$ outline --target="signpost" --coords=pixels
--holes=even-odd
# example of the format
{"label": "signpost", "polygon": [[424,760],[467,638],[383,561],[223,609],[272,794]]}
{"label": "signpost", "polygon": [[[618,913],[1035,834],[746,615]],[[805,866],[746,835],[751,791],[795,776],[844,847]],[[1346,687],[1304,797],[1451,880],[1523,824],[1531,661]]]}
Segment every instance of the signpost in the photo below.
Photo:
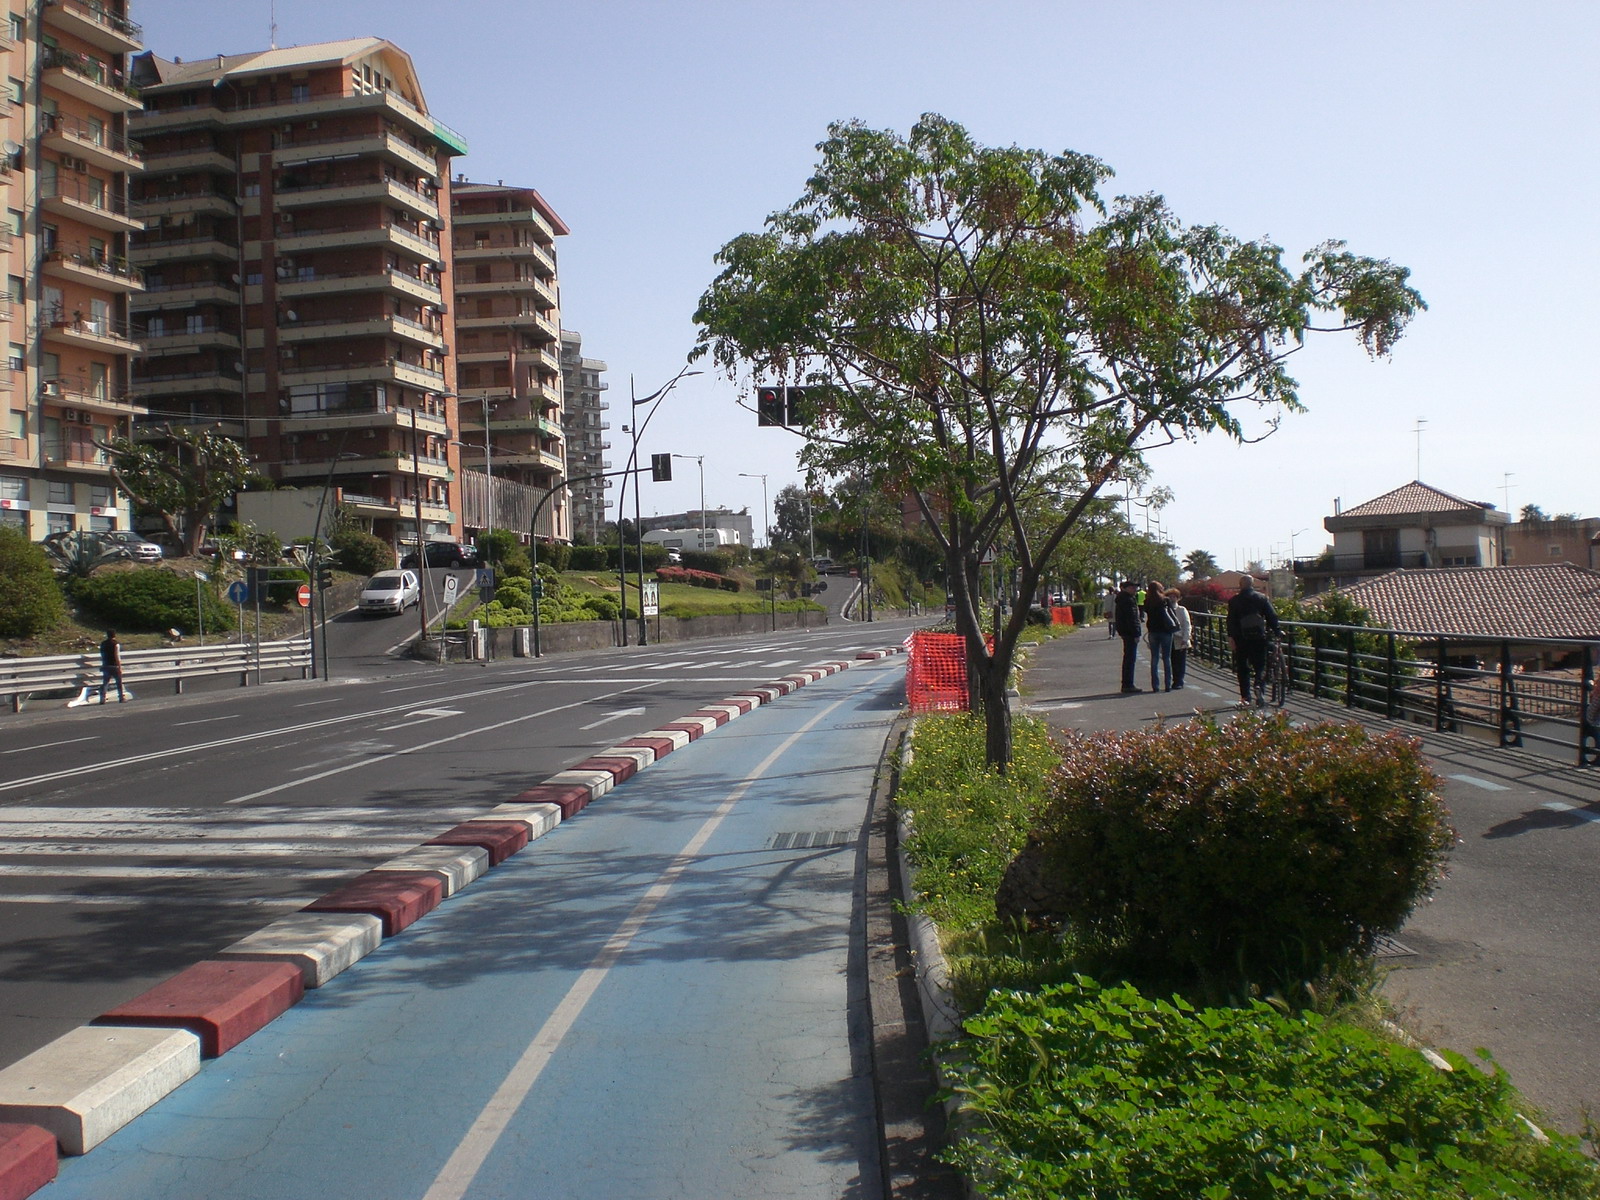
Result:
{"label": "signpost", "polygon": [[303,608],[309,608],[311,601],[312,591],[309,584],[302,584],[298,587],[296,595],[299,606]]}

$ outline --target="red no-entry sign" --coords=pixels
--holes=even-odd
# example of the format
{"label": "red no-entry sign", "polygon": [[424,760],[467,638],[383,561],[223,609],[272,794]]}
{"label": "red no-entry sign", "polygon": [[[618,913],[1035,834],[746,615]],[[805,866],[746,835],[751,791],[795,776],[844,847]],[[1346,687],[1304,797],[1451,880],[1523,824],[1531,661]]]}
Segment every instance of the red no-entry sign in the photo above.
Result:
{"label": "red no-entry sign", "polygon": [[301,584],[297,590],[297,600],[300,607],[305,608],[310,606],[312,592],[309,584]]}

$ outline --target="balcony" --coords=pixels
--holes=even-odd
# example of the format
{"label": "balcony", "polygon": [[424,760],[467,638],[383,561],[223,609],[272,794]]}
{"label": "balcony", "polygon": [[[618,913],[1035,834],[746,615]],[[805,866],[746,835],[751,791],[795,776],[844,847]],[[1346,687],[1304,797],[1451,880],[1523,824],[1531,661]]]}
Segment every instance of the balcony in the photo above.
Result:
{"label": "balcony", "polygon": [[440,168],[430,154],[414,146],[396,133],[376,130],[369,133],[343,132],[318,136],[302,136],[297,130],[293,141],[286,142],[274,150],[273,158],[275,166],[282,167],[371,156],[383,157],[431,176]]}
{"label": "balcony", "polygon": [[71,157],[80,158],[102,169],[113,172],[137,172],[143,169],[144,163],[138,143],[111,132],[102,125],[95,125],[58,113],[42,113],[41,118],[41,143],[45,149]]}
{"label": "balcony", "polygon": [[[444,383],[444,373],[397,359],[392,358],[334,365],[319,363],[306,364],[284,363],[277,372],[283,382],[343,383],[375,381],[392,382],[424,391],[442,391]],[[251,377],[251,391],[265,390],[265,372],[253,369]]]}
{"label": "balcony", "polygon": [[85,349],[123,354],[138,354],[142,348],[132,337],[128,323],[103,317],[84,317],[79,313],[69,319],[61,316],[40,318],[37,328],[39,335],[48,342],[62,343]]}
{"label": "balcony", "polygon": [[55,179],[41,179],[39,186],[39,199],[45,211],[112,233],[144,232],[144,221],[131,215],[127,200],[103,181],[84,176],[73,178],[59,176]]}
{"label": "balcony", "polygon": [[145,171],[150,175],[167,174],[179,174],[203,171],[218,174],[234,174],[238,166],[233,157],[213,148],[176,147],[169,149],[145,146],[141,148]]}
{"label": "balcony", "polygon": [[426,304],[442,305],[442,290],[429,281],[402,271],[392,270],[384,272],[311,273],[279,279],[276,291],[279,298],[286,299],[324,295],[340,295],[380,291],[406,296]]}
{"label": "balcony", "polygon": [[133,203],[133,209],[148,222],[150,218],[184,215],[189,216],[213,216],[232,220],[237,218],[238,206],[236,199],[229,193],[214,189],[153,193],[147,192]]}
{"label": "balcony", "polygon": [[480,315],[458,311],[456,319],[457,329],[461,331],[514,330],[530,334],[548,341],[555,341],[559,336],[559,331],[553,321],[543,314],[532,312]]}
{"label": "balcony", "polygon": [[438,244],[399,224],[364,223],[359,225],[333,226],[300,230],[291,224],[280,226],[276,241],[280,252],[290,254],[332,249],[342,249],[369,246],[384,246],[407,252],[429,262],[442,262]]}
{"label": "balcony", "polygon": [[148,410],[135,402],[131,396],[114,397],[96,389],[92,381],[83,376],[59,376],[45,379],[40,387],[40,397],[42,402],[80,411],[94,412],[122,419],[130,419],[146,415]]}
{"label": "balcony", "polygon": [[447,436],[450,431],[445,416],[400,405],[380,405],[372,400],[366,399],[308,410],[298,410],[281,418],[281,428],[287,432],[335,431],[346,429],[393,429],[401,431],[408,438],[414,423],[419,435]]}
{"label": "balcony", "polygon": [[212,234],[201,234],[192,237],[143,240],[132,244],[129,249],[130,259],[148,263],[206,259],[233,262],[239,258],[240,248]]}
{"label": "balcony", "polygon": [[144,286],[142,269],[131,264],[125,259],[111,257],[102,253],[62,247],[44,251],[41,266],[44,274],[85,284],[99,290],[127,294],[142,291]]}
{"label": "balcony", "polygon": [[552,245],[556,235],[554,229],[538,210],[530,208],[506,212],[454,213],[452,223],[458,227],[511,226],[532,226],[538,241],[546,245]]}
{"label": "balcony", "polygon": [[555,257],[545,248],[533,243],[517,245],[475,245],[457,244],[454,251],[455,258],[459,263],[506,262],[532,262],[536,271],[545,279],[554,279],[556,275]]}
{"label": "balcony", "polygon": [[194,353],[205,350],[224,349],[237,353],[242,344],[239,335],[214,324],[207,324],[195,327],[186,324],[181,327],[147,326],[140,332],[140,341],[146,358]]}
{"label": "balcony", "polygon": [[118,55],[136,53],[143,49],[142,30],[140,26],[106,9],[104,5],[84,0],[54,0],[40,6],[42,19],[46,26],[70,34],[99,49]]}
{"label": "balcony", "polygon": [[132,381],[132,392],[140,398],[195,395],[209,393],[225,393],[231,396],[242,395],[243,382],[237,375],[216,370],[169,372],[152,371],[143,373]]}
{"label": "balcony", "polygon": [[107,63],[89,56],[47,46],[42,57],[43,84],[103,111],[131,113],[141,111],[142,105],[136,90],[127,84],[124,74]]}
{"label": "balcony", "polygon": [[239,293],[237,284],[218,280],[182,280],[162,283],[158,286],[150,284],[147,276],[145,284],[145,293],[136,304],[137,311],[145,313],[166,309],[183,309],[202,304],[238,305]]}
{"label": "balcony", "polygon": [[432,198],[395,180],[378,177],[359,181],[345,180],[280,188],[274,191],[274,204],[278,210],[316,205],[331,205],[370,202],[382,202],[406,209],[425,219],[438,221],[440,216],[438,205]]}
{"label": "balcony", "polygon": [[43,457],[46,465],[58,469],[87,471],[99,474],[109,474],[110,459],[107,453],[93,444],[91,440],[72,440],[59,437],[54,438],[46,437],[43,441]]}
{"label": "balcony", "polygon": [[279,324],[277,330],[279,343],[302,343],[311,341],[369,337],[395,338],[432,349],[440,349],[444,343],[440,332],[414,321],[394,315],[360,316],[355,315],[324,319],[288,321]]}

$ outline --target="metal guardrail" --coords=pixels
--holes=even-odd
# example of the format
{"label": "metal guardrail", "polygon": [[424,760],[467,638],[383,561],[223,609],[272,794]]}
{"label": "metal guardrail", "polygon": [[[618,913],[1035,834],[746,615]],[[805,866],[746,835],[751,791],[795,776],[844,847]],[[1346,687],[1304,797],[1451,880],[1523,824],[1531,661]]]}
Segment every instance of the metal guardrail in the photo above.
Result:
{"label": "metal guardrail", "polygon": [[[1573,748],[1579,766],[1600,766],[1600,726],[1590,703],[1600,662],[1600,641],[1579,639],[1510,638],[1494,634],[1454,634],[1284,621],[1281,625],[1292,690],[1398,721],[1422,724],[1447,733],[1475,729],[1490,731],[1499,747],[1522,747],[1527,741]],[[1192,653],[1208,663],[1233,671],[1224,613],[1195,613]],[[1526,664],[1542,658],[1557,658],[1574,664],[1558,670],[1531,668]]]}
{"label": "metal guardrail", "polygon": [[[302,679],[309,677],[312,663],[309,642],[304,638],[283,642],[226,644],[213,647],[179,646],[148,650],[124,650],[122,656],[124,685],[132,692],[143,684],[172,681],[175,694],[181,694],[186,680],[238,673],[240,686],[248,686],[253,673],[260,684],[263,671],[300,670]],[[92,694],[97,700],[102,679],[98,649],[78,654],[0,659],[0,696],[9,696],[12,712],[21,712],[27,700],[36,695],[66,695],[77,692],[79,703]]]}

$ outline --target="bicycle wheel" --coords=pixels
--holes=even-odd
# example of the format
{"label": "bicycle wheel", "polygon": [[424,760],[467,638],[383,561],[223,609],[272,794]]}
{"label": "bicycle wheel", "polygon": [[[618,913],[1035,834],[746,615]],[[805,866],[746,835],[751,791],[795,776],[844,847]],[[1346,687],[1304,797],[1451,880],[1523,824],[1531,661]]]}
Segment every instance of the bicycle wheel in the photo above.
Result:
{"label": "bicycle wheel", "polygon": [[1269,662],[1269,696],[1271,704],[1275,707],[1282,708],[1286,702],[1289,684],[1289,674],[1286,656],[1281,646],[1274,644]]}

